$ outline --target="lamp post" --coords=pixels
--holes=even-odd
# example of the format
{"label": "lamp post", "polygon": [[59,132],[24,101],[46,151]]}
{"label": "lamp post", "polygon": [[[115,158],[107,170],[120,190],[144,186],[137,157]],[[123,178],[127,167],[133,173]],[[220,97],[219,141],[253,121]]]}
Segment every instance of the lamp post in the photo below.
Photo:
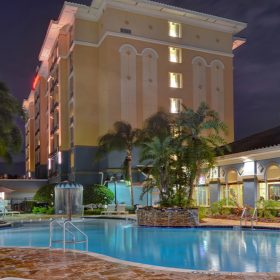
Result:
{"label": "lamp post", "polygon": [[114,194],[115,208],[117,204],[117,194],[116,181],[116,177],[114,176],[113,175],[110,179],[110,181],[113,181],[114,185]]}

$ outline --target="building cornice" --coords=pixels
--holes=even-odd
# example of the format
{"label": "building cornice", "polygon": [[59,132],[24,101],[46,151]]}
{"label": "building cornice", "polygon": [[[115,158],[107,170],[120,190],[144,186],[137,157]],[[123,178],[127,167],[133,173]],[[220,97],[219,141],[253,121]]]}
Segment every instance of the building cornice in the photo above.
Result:
{"label": "building cornice", "polygon": [[42,61],[48,60],[54,45],[56,41],[61,28],[68,24],[72,24],[74,20],[74,16],[77,11],[78,7],[76,5],[70,4],[65,3],[63,7],[60,15],[58,20],[56,21],[51,21],[48,27],[47,33],[42,46],[39,56],[39,60]]}
{"label": "building cornice", "polygon": [[101,38],[98,43],[94,43],[82,41],[74,40],[74,46],[77,45],[81,45],[91,47],[100,47],[104,40],[108,37],[116,37],[134,40],[143,41],[147,43],[163,45],[167,46],[171,46],[184,49],[196,51],[211,54],[229,57],[233,58],[231,57],[235,56],[231,53],[229,53],[218,51],[195,47],[190,45],[180,44],[173,43],[159,40],[152,39],[144,37],[121,33],[108,31],[104,33],[104,34]]}
{"label": "building cornice", "polygon": [[79,8],[78,17],[88,20],[98,21],[102,15],[104,10],[108,7],[143,15],[155,17],[163,19],[175,21],[186,24],[213,30],[234,34],[238,33],[247,27],[246,23],[236,21],[203,13],[198,12],[165,4],[148,0],[93,0],[91,6],[87,8],[85,6]]}
{"label": "building cornice", "polygon": [[[75,17],[93,21],[98,21],[102,15],[104,10],[108,7],[143,15],[155,17],[187,24],[213,30],[235,34],[246,28],[246,24],[241,22],[235,21],[193,11],[172,6],[147,0],[93,0],[91,6],[87,6],[69,2],[65,2],[59,17],[57,21],[51,21],[39,55],[39,60],[44,61],[48,60],[61,29],[66,25],[70,25],[74,22]],[[235,47],[239,46],[242,41],[235,42]],[[42,70],[45,76],[45,68]],[[219,54],[219,52],[211,51],[215,53]]]}
{"label": "building cornice", "polygon": [[276,146],[269,147],[260,149],[252,150],[244,152],[227,155],[218,157],[216,161],[216,162],[218,166],[234,164],[242,163],[246,161],[252,161],[268,159],[280,157],[280,145],[276,145]]}

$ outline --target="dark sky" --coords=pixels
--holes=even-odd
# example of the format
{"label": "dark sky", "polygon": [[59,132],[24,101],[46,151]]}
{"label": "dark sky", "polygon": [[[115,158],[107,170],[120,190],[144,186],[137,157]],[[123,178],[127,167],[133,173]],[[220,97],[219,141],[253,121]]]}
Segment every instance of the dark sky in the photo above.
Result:
{"label": "dark sky", "polygon": [[[249,23],[247,30],[240,35],[247,37],[247,43],[235,51],[234,76],[235,106],[235,127],[236,139],[270,128],[280,125],[280,0],[164,0],[160,1],[194,10]],[[6,82],[12,93],[18,97],[21,102],[29,94],[33,77],[38,61],[38,55],[45,36],[50,19],[57,19],[63,4],[63,0],[0,0],[0,80]],[[70,0],[79,3],[90,3],[90,0]]]}

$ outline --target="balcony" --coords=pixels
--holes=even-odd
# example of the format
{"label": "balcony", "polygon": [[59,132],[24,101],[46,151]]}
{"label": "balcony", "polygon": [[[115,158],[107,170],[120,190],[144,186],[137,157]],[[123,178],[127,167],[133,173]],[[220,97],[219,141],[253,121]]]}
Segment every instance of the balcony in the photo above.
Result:
{"label": "balcony", "polygon": [[52,133],[50,134],[55,134],[57,131],[59,127],[58,124],[56,125],[52,128],[50,132]]}
{"label": "balcony", "polygon": [[56,56],[52,64],[49,72],[51,73],[54,69],[57,63],[58,59],[58,57]]}
{"label": "balcony", "polygon": [[55,109],[59,106],[59,102],[58,101],[54,101],[51,105],[51,107],[50,112],[53,113],[54,113]]}
{"label": "balcony", "polygon": [[55,88],[58,84],[58,78],[56,78],[52,80],[50,90],[51,95],[54,95],[51,93],[53,93]]}

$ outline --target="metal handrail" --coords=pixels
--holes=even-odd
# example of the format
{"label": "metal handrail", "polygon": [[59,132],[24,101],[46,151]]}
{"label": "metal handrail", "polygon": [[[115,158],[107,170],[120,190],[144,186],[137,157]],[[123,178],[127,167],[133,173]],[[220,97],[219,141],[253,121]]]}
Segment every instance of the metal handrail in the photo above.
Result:
{"label": "metal handrail", "polygon": [[251,218],[251,228],[253,228],[253,224],[255,220],[256,224],[258,220],[257,215],[257,207],[255,207]]}
{"label": "metal handrail", "polygon": [[82,242],[86,243],[86,251],[88,251],[88,236],[76,226],[69,220],[65,220],[67,221],[64,221],[63,228],[64,247],[63,247],[65,251],[66,245],[66,241],[65,243],[66,237],[66,232],[67,230],[66,225],[68,224],[75,228],[85,239],[86,240],[76,241],[74,242],[77,243],[84,243]]}
{"label": "metal handrail", "polygon": [[[49,245],[50,249],[52,247],[52,243],[55,242],[61,242],[65,243],[66,242],[65,239],[61,240],[56,240],[54,241],[52,237],[53,237],[53,224],[55,223],[61,227],[63,230],[63,225],[57,220],[52,220],[50,223],[50,224]],[[67,229],[66,230],[67,232],[72,235],[73,239],[74,244],[76,240],[74,233]]]}
{"label": "metal handrail", "polygon": [[[245,215],[246,214],[247,208],[245,207],[244,206],[241,217],[240,218],[240,225],[242,228],[242,221],[244,218],[245,222],[245,226],[246,224],[247,219]],[[244,217],[245,216],[245,219]]]}

